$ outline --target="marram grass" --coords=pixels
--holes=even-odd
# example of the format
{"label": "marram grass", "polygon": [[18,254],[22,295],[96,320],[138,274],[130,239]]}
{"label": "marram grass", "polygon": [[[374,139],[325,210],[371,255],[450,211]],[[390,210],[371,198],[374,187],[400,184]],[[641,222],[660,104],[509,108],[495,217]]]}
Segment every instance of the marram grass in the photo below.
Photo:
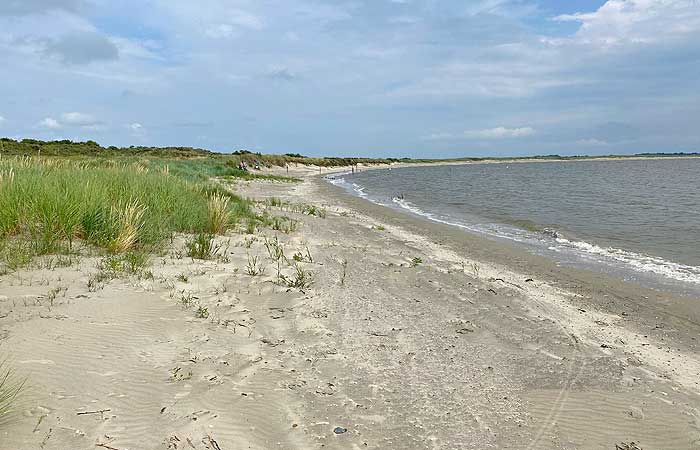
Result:
{"label": "marram grass", "polygon": [[11,369],[7,364],[5,360],[0,360],[0,425],[2,424],[5,418],[12,410],[13,403],[14,401],[21,391],[24,385],[24,381],[17,378]]}
{"label": "marram grass", "polygon": [[230,198],[220,193],[215,193],[209,196],[208,209],[210,229],[209,231],[216,234],[222,234],[228,228],[230,221],[230,214],[228,206]]}
{"label": "marram grass", "polygon": [[116,253],[138,249],[150,249],[158,246],[174,232],[197,233],[201,232],[222,233],[240,221],[253,215],[249,202],[210,185],[193,183],[163,170],[150,170],[142,165],[128,164],[94,164],[89,161],[81,161],[29,158],[0,158],[0,253],[3,257],[0,266],[20,266],[33,256],[73,251],[76,241]]}

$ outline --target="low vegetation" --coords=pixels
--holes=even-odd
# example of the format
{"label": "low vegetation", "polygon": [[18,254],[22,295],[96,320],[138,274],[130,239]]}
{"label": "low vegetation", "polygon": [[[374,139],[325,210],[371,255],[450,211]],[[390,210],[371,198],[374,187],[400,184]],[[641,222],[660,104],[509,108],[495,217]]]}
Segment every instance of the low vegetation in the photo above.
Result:
{"label": "low vegetation", "polygon": [[186,251],[188,256],[194,259],[208,260],[213,258],[218,254],[220,247],[215,243],[213,235],[205,233],[199,233],[199,234],[192,236],[185,244]]}
{"label": "low vegetation", "polygon": [[[257,164],[267,167],[283,167],[290,164],[311,165],[326,167],[349,166],[355,164],[387,164],[400,161],[408,161],[407,159],[385,158],[348,158],[331,157],[325,158],[307,157],[300,154],[290,153],[283,155],[275,155],[239,150],[226,154],[218,153],[203,149],[187,147],[144,147],[140,146],[120,147],[103,147],[94,141],[74,142],[69,140],[47,141],[32,139],[24,139],[19,141],[7,138],[0,138],[0,154],[21,156],[46,157],[95,157],[109,159],[134,158],[158,160],[159,159],[177,160],[170,169],[178,170],[182,164],[188,160],[197,160],[201,163],[208,165],[227,165],[231,168],[237,168],[241,161],[253,168]],[[235,172],[229,175],[235,176]]]}
{"label": "low vegetation", "polygon": [[292,276],[281,275],[281,279],[288,287],[295,288],[300,290],[304,290],[310,287],[313,282],[313,273],[303,268],[299,263],[295,261],[292,265],[294,269],[294,272]]}
{"label": "low vegetation", "polygon": [[422,258],[418,257],[413,257],[410,263],[410,267],[416,267],[423,263],[423,262]]}
{"label": "low vegetation", "polygon": [[222,233],[242,221],[255,216],[250,203],[211,184],[201,183],[196,184],[163,170],[152,170],[140,164],[122,164],[92,160],[65,160],[24,158],[0,158],[0,268],[13,270],[26,264],[35,256],[49,254],[73,254],[78,244],[116,254],[132,251],[146,251],[156,249],[174,232],[195,233]]}

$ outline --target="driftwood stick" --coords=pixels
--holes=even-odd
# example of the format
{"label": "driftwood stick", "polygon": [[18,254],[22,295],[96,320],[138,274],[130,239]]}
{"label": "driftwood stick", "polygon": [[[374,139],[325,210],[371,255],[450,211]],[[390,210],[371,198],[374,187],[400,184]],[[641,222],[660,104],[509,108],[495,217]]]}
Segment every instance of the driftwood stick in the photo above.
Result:
{"label": "driftwood stick", "polygon": [[82,412],[78,412],[77,415],[81,415],[96,414],[102,414],[102,413],[111,411],[111,409],[102,409],[104,410],[86,411]]}
{"label": "driftwood stick", "polygon": [[105,449],[112,450],[120,450],[116,448],[103,443],[96,443],[95,445],[98,447],[107,448]]}

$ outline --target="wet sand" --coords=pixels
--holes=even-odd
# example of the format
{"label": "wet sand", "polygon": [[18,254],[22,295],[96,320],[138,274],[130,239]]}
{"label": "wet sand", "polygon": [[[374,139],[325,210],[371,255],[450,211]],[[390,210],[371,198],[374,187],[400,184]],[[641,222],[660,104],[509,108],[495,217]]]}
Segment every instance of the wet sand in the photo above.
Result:
{"label": "wet sand", "polygon": [[[220,238],[226,257],[207,262],[182,257],[183,237],[151,262],[152,278],[123,277],[90,289],[87,281],[96,270],[96,258],[86,257],[73,266],[26,270],[0,278],[0,350],[30,382],[11,417],[0,426],[0,449],[232,449],[236,448],[557,449],[615,449],[615,445],[653,449],[700,449],[700,313],[696,300],[652,291],[601,275],[563,267],[500,242],[492,241],[355,198],[321,180],[311,168],[300,183],[247,182],[231,188],[259,200],[270,197],[326,207],[326,218],[296,213],[286,208],[270,208],[270,213],[302,220],[301,229],[291,234],[262,230],[254,236],[235,234]],[[263,242],[277,236],[290,260],[299,252],[300,267],[313,273],[314,283],[304,290],[282,286]],[[251,276],[245,271],[253,255],[266,265],[265,275]],[[293,267],[283,264],[282,273],[293,277]],[[197,316],[198,308],[207,308],[208,317]]]}

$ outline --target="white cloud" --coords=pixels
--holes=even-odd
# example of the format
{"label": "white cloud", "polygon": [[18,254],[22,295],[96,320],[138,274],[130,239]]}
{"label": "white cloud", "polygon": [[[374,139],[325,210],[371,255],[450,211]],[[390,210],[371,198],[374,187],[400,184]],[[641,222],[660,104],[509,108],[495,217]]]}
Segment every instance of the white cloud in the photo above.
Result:
{"label": "white cloud", "polygon": [[536,132],[535,128],[530,127],[510,128],[502,127],[476,130],[469,130],[459,134],[447,132],[435,132],[423,137],[422,139],[430,141],[453,140],[469,138],[470,139],[500,139],[524,137],[533,136]]}
{"label": "white cloud", "polygon": [[526,137],[534,135],[536,133],[535,129],[529,127],[511,128],[501,127],[503,126],[494,128],[478,130],[473,130],[465,131],[464,135],[470,138],[491,139]]}
{"label": "white cloud", "polygon": [[92,115],[78,112],[68,112],[61,114],[59,119],[48,117],[39,122],[38,127],[43,128],[56,130],[68,127],[75,127],[91,131],[102,130],[105,128],[104,123],[100,121],[93,116]]}
{"label": "white cloud", "polygon": [[62,125],[56,119],[49,117],[46,118],[39,122],[38,126],[43,128],[52,129],[58,129],[62,128]]}
{"label": "white cloud", "polygon": [[433,133],[423,138],[425,140],[447,140],[454,139],[455,135],[451,133],[443,132],[439,132],[437,133]]}
{"label": "white cloud", "polygon": [[85,126],[91,126],[100,123],[91,115],[78,112],[69,112],[61,114],[61,122],[66,125]]}
{"label": "white cloud", "polygon": [[586,146],[606,146],[611,145],[606,141],[594,138],[589,138],[587,139],[581,139],[575,142],[577,145]]}
{"label": "white cloud", "polygon": [[7,120],[2,116],[0,116],[0,124],[1,124]]}
{"label": "white cloud", "polygon": [[581,26],[574,39],[582,43],[595,43],[607,45],[613,45],[627,43],[649,43],[700,30],[700,6],[696,0],[609,0],[594,12],[570,14],[555,16],[554,20],[564,22],[569,21],[580,22]]}
{"label": "white cloud", "polygon": [[146,129],[145,128],[142,124],[137,122],[133,122],[133,123],[127,125],[126,128],[130,130],[132,136],[137,137],[143,137],[145,134]]}

